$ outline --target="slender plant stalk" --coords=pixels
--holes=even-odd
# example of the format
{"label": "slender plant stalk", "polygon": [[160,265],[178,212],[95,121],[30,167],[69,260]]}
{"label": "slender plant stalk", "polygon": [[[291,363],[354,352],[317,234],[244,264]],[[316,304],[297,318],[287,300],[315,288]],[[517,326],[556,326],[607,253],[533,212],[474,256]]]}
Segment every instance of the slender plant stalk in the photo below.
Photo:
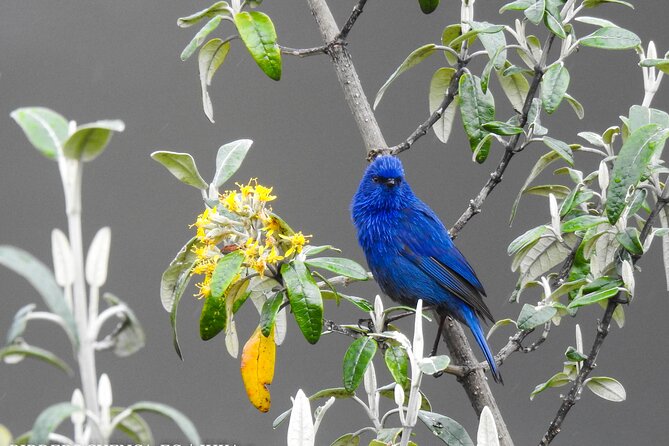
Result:
{"label": "slender plant stalk", "polygon": [[[84,257],[81,214],[82,167],[84,163],[59,156],[59,166],[65,195],[69,237],[75,269],[73,291],[73,310],[79,338],[79,348],[77,356],[86,410],[98,419],[100,414],[98,402],[97,385],[97,376],[95,359],[94,340],[90,338],[88,330],[89,320],[84,267]],[[104,440],[95,423],[88,423],[92,426],[90,443],[99,443]]]}

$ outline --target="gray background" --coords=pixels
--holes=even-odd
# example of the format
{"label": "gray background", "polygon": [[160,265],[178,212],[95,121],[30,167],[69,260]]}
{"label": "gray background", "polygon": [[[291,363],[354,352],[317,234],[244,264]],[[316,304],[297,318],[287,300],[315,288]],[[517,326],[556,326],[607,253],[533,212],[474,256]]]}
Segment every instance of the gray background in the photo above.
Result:
{"label": "gray background", "polygon": [[[362,145],[327,56],[299,59],[285,57],[283,80],[277,84],[265,78],[237,41],[211,88],[217,124],[209,124],[202,112],[196,61],[180,62],[178,55],[196,30],[178,30],[175,19],[208,5],[205,1],[51,1],[3,0],[0,4],[0,128],[2,138],[0,243],[17,244],[50,264],[50,228],[66,226],[57,167],[33,150],[8,114],[18,106],[45,105],[80,123],[105,118],[122,118],[128,125],[99,160],[85,167],[84,236],[88,243],[98,228],[107,224],[114,230],[108,289],[130,303],[145,326],[149,342],[143,352],[125,360],[106,353],[98,355],[98,369],[111,375],[116,403],[123,406],[138,400],[155,400],[173,405],[193,418],[205,440],[245,445],[284,444],[286,425],[273,432],[270,422],[290,404],[289,397],[301,387],[308,393],[341,384],[341,359],[350,339],[332,335],[311,347],[290,321],[290,338],[279,348],[270,415],[259,414],[247,401],[239,374],[239,362],[227,356],[222,337],[204,344],[197,336],[200,303],[186,295],[181,304],[179,323],[185,362],[179,361],[171,346],[169,322],[157,296],[161,271],[192,232],[188,227],[202,207],[198,191],[177,182],[148,156],[154,149],[191,151],[206,177],[210,177],[216,150],[221,144],[244,137],[256,142],[234,181],[258,177],[263,184],[274,185],[278,198],[273,207],[296,228],[343,249],[345,255],[364,262],[349,221],[348,205],[365,165]],[[661,444],[666,442],[667,390],[664,366],[668,352],[666,315],[669,310],[658,243],[641,263],[636,302],[628,309],[625,329],[614,328],[605,345],[595,374],[616,376],[625,386],[629,397],[625,403],[608,403],[587,392],[569,417],[555,444]],[[531,197],[521,202],[520,215],[512,229],[506,224],[511,204],[532,163],[546,150],[535,145],[516,158],[481,214],[466,227],[457,241],[487,287],[491,309],[497,318],[516,317],[521,306],[506,303],[517,278],[510,271],[505,247],[521,232],[548,220],[546,199]],[[439,39],[442,27],[459,20],[459,1],[444,2],[435,14],[423,17],[415,1],[371,1],[350,37],[350,48],[369,97],[413,48]],[[635,53],[581,49],[567,64],[573,74],[570,93],[587,105],[586,120],[578,121],[566,104],[545,122],[553,136],[575,143],[578,130],[602,131],[644,97]],[[477,192],[502,153],[496,145],[484,167],[474,164],[459,122],[447,147],[430,134],[402,157],[412,186],[450,226]],[[573,341],[573,320],[565,320],[537,353],[514,355],[502,369],[506,386],[492,385],[517,445],[537,443],[558,407],[560,390],[549,390],[531,402],[527,399],[533,387],[561,369],[563,352]],[[0,367],[0,420],[17,434],[28,429],[42,407],[68,399],[79,382],[47,366],[28,360],[18,365]],[[389,143],[398,143],[426,117],[428,83],[433,71],[443,63],[437,55],[395,82],[376,113]],[[654,37],[662,54],[669,46],[665,1],[639,1],[636,11],[610,5],[594,12],[638,33],[645,42]],[[307,48],[321,43],[305,1],[267,2],[262,7],[274,19],[282,45]],[[436,410],[457,419],[475,436],[476,421],[460,386],[451,378],[426,379],[426,390]],[[363,427],[366,418],[354,403],[342,400],[331,409],[318,435],[318,444],[328,444],[342,433]],[[1,268],[2,300],[0,331],[6,330],[16,310],[38,298],[24,280]],[[70,358],[66,338],[57,329],[39,322],[30,324],[27,340]],[[477,18],[508,22],[518,16],[507,12],[500,20],[497,11],[503,1],[477,1]],[[162,418],[148,416],[158,440],[183,441],[178,430]],[[595,306],[578,313],[587,346],[593,341],[595,320],[602,312]],[[245,340],[257,322],[257,312],[248,305],[239,316],[240,335]],[[346,305],[335,311],[328,303],[327,314],[340,321],[356,320],[360,313]],[[341,24],[354,1],[331,1]],[[497,84],[492,82],[500,107],[499,118],[511,112]],[[350,291],[371,298],[378,290],[372,283]],[[667,88],[658,94],[653,105],[667,110]],[[493,337],[494,350],[504,344],[508,330]],[[422,427],[420,444],[436,444]],[[594,163],[591,156],[577,155],[578,162]],[[581,36],[591,28],[580,24]],[[525,302],[537,298],[528,291]]]}

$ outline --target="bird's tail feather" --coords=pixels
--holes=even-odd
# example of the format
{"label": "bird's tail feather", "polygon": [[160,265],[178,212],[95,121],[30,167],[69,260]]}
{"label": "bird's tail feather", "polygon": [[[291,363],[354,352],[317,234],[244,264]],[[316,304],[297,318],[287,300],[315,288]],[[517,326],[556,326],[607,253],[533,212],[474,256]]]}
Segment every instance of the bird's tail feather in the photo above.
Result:
{"label": "bird's tail feather", "polygon": [[493,355],[486,341],[485,336],[482,330],[479,320],[475,316],[467,324],[470,328],[487,361],[490,366],[492,376],[495,382],[503,384],[503,380],[501,374],[498,369]]}

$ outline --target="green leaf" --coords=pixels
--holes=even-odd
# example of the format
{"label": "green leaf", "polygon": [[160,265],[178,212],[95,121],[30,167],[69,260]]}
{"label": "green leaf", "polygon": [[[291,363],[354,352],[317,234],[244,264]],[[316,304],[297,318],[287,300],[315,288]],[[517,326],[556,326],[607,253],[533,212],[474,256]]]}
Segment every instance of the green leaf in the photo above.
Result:
{"label": "green leaf", "polygon": [[590,215],[583,215],[574,218],[570,220],[563,222],[561,226],[561,232],[566,233],[584,230],[597,226],[607,221],[606,217]]}
{"label": "green leaf", "polygon": [[[471,24],[473,30],[478,31],[478,37],[487,52],[489,57],[493,62],[495,69],[501,69],[505,64],[507,57],[507,52],[505,48],[506,44],[506,40],[503,27],[500,29],[498,25],[494,25],[487,22],[480,22],[472,21]],[[493,33],[489,31],[493,29]]]}
{"label": "green leaf", "polygon": [[353,341],[345,353],[343,365],[343,379],[344,387],[347,391],[352,392],[356,390],[361,382],[364,374],[369,364],[372,360],[378,348],[376,341],[369,337],[364,336]]}
{"label": "green leaf", "polygon": [[514,126],[508,123],[503,122],[499,121],[492,121],[487,123],[483,124],[483,129],[487,131],[498,135],[505,136],[509,136],[518,134],[523,133],[523,129],[520,127]]}
{"label": "green leaf", "polygon": [[222,297],[239,271],[244,260],[244,253],[238,250],[229,253],[219,259],[214,270],[211,281],[211,295],[215,297]]}
{"label": "green leaf", "polygon": [[449,46],[454,47],[469,39],[469,40],[473,40],[474,37],[480,36],[484,34],[494,34],[504,30],[504,25],[491,25],[483,22],[481,27],[474,28],[452,40],[449,44]]}
{"label": "green leaf", "polygon": [[534,0],[533,4],[524,10],[525,15],[529,21],[536,25],[540,24],[544,16],[545,11],[546,7],[546,0]]}
{"label": "green leaf", "polygon": [[182,61],[187,60],[204,42],[208,35],[216,29],[220,24],[223,18],[221,15],[216,15],[203,26],[183,50],[180,57]]}
{"label": "green leaf", "polygon": [[543,196],[548,197],[551,193],[558,199],[563,199],[567,197],[570,193],[570,189],[563,185],[556,184],[554,185],[546,185],[534,186],[529,188],[524,191],[524,194]]}
{"label": "green leaf", "polygon": [[330,446],[358,446],[360,443],[360,436],[349,433],[340,437],[333,442]]}
{"label": "green leaf", "polygon": [[669,114],[663,111],[643,106],[634,105],[630,108],[629,115],[629,128],[631,132],[633,132],[647,124],[656,124],[663,128],[669,128]]}
{"label": "green leaf", "polygon": [[517,254],[512,263],[512,270],[519,270],[520,274],[516,290],[522,290],[529,282],[534,280],[565,260],[571,252],[572,248],[580,239],[573,234],[568,233],[564,235],[562,242],[553,237],[547,237],[539,239],[536,243],[522,250]]}
{"label": "green leaf", "polygon": [[584,0],[583,2],[583,6],[589,8],[591,8],[599,6],[606,3],[611,3],[618,4],[629,7],[629,8],[634,9],[634,5],[630,3],[625,1],[619,0]]}
{"label": "green leaf", "polygon": [[196,428],[190,420],[182,413],[176,409],[164,404],[153,402],[143,401],[131,405],[128,409],[135,413],[142,412],[148,412],[161,415],[171,419],[181,430],[185,435],[189,442],[197,445],[201,444],[201,440]]}
{"label": "green leaf", "polygon": [[425,374],[433,375],[446,369],[450,363],[450,358],[445,355],[440,355],[438,356],[434,356],[423,358],[419,363],[420,370]]}
{"label": "green leaf", "polygon": [[384,354],[384,361],[395,382],[404,388],[405,388],[408,382],[408,374],[409,358],[406,349],[397,344],[391,344],[386,350]]}
{"label": "green leaf", "polygon": [[583,105],[577,100],[569,94],[565,93],[564,95],[564,99],[566,99],[576,114],[579,119],[583,119],[585,115],[585,111]]}
{"label": "green leaf", "polygon": [[609,401],[618,402],[626,401],[626,392],[622,384],[613,378],[607,377],[593,377],[587,379],[584,383],[586,387],[598,396]]}
{"label": "green leaf", "polygon": [[[441,41],[443,46],[449,47],[453,49],[458,53],[461,51],[461,43],[456,43],[455,45],[451,45],[451,42],[458,38],[462,33],[461,23],[455,23],[445,27],[442,33]],[[444,50],[444,54],[447,60],[451,65],[455,65],[457,62],[457,57],[450,52]]]}
{"label": "green leaf", "polygon": [[610,186],[607,191],[606,212],[611,224],[615,224],[625,208],[628,191],[636,187],[657,149],[669,136],[669,130],[662,128],[656,124],[648,124],[632,132],[623,145],[615,161],[611,176]]}
{"label": "green leaf", "polygon": [[559,372],[550,378],[547,382],[537,385],[530,395],[530,400],[533,400],[536,395],[540,393],[549,388],[556,387],[560,387],[566,385],[570,382],[569,376],[563,372]]}
{"label": "green leaf", "polygon": [[206,190],[208,186],[201,176],[191,155],[187,153],[183,153],[167,151],[157,151],[150,154],[153,159],[161,164],[180,181],[186,184],[202,190]]}
{"label": "green leaf", "polygon": [[621,245],[629,252],[634,255],[642,255],[644,252],[643,246],[640,240],[640,236],[639,232],[636,228],[632,227],[627,227],[624,232],[619,232],[616,236],[616,238]]}
{"label": "green leaf", "polygon": [[104,150],[108,144],[112,136],[113,132],[122,132],[125,128],[123,121],[117,120],[104,120],[78,126],[76,130],[63,144],[63,154],[68,158],[86,162],[91,161],[99,156]]}
{"label": "green leaf", "polygon": [[596,291],[584,295],[575,299],[568,305],[568,309],[571,309],[593,304],[601,301],[606,300],[616,295],[619,291],[617,287],[613,287],[615,288],[610,288]]}
{"label": "green leaf", "polygon": [[304,263],[298,260],[293,261],[282,265],[281,270],[281,274],[287,290],[289,301],[297,323],[305,338],[309,343],[314,344],[319,340],[323,324],[323,305],[320,291]]}
{"label": "green leaf", "polygon": [[421,46],[410,53],[407,57],[382,86],[377,93],[373,107],[375,110],[382,98],[386,90],[390,85],[393,82],[403,73],[417,65],[434,53],[436,45],[432,43]]}
{"label": "green leaf", "polygon": [[588,24],[600,27],[618,27],[614,23],[608,20],[602,18],[585,16],[579,16],[574,18],[574,20],[579,22]]}
{"label": "green leaf", "polygon": [[183,246],[164,272],[161,279],[161,290],[160,295],[162,305],[167,312],[171,312],[177,298],[181,296],[190,278],[190,273],[192,266],[196,259],[196,256],[193,250],[194,245],[198,242],[196,237],[193,237]]}
{"label": "green leaf", "polygon": [[582,38],[578,41],[580,45],[588,47],[617,50],[632,49],[641,45],[641,39],[635,34],[625,29],[616,27],[602,27],[591,34]]}
{"label": "green leaf", "polygon": [[[135,413],[131,413],[126,416],[116,425],[116,429],[122,432],[137,445],[142,445],[147,446],[155,443],[152,432],[146,421],[139,415]],[[118,407],[110,407],[110,415],[112,419],[124,411],[126,408]]]}
{"label": "green leaf", "polygon": [[569,346],[565,353],[565,358],[566,356],[567,360],[577,362],[581,362],[587,359],[587,356],[584,355],[573,347]]}
{"label": "green leaf", "polygon": [[42,107],[27,107],[20,108],[12,112],[11,116],[23,130],[30,143],[47,158],[56,159],[60,148],[68,136],[68,122],[63,116],[49,109]]}
{"label": "green leaf", "polygon": [[[499,83],[514,109],[519,112],[523,109],[524,105],[530,86],[528,80],[522,72],[509,73],[507,76],[498,70],[496,72]],[[506,64],[507,68],[510,67],[510,64]]]}
{"label": "green leaf", "polygon": [[365,299],[360,297],[352,296],[330,290],[322,290],[321,295],[323,299],[327,299],[334,300],[338,302],[341,298],[351,303],[361,310],[366,313],[373,311],[373,306]]}
{"label": "green leaf", "polygon": [[515,321],[507,318],[507,319],[498,320],[498,321],[493,324],[488,333],[486,336],[486,339],[489,339],[496,330],[501,327],[512,324],[517,327],[517,325]]}
{"label": "green leaf", "polygon": [[573,153],[569,145],[562,141],[546,136],[544,136],[543,139],[544,144],[557,153],[569,164],[573,166],[574,162]]}
{"label": "green leaf", "polygon": [[200,337],[204,342],[213,338],[226,328],[227,319],[226,302],[226,298],[222,296],[215,297],[213,294],[205,298],[200,317],[199,326]]}
{"label": "green leaf", "polygon": [[553,12],[547,9],[544,18],[544,22],[551,32],[560,38],[565,39],[567,35],[562,23],[560,11]]}
{"label": "green leaf", "polygon": [[66,302],[61,289],[57,284],[52,273],[44,264],[27,252],[21,249],[12,246],[0,245],[0,265],[3,265],[26,279],[40,295],[48,308],[55,314],[61,317],[65,323],[66,331],[76,351],[78,347],[78,339],[77,335],[78,331],[71,311]]}
{"label": "green leaf", "polygon": [[543,106],[547,113],[551,114],[556,111],[559,105],[564,97],[569,85],[570,79],[569,73],[562,62],[560,62],[549,67],[544,74],[541,84],[541,95]]}
{"label": "green leaf", "polygon": [[544,225],[536,227],[527,231],[523,234],[510,243],[507,249],[508,255],[514,255],[529,245],[539,240],[540,237],[546,232],[548,228]]}
{"label": "green leaf", "polygon": [[499,11],[500,14],[506,11],[511,10],[520,11],[524,11],[535,3],[535,0],[516,0],[502,6]]}
{"label": "green leaf", "polygon": [[341,252],[341,250],[331,245],[325,245],[319,246],[307,245],[303,247],[302,253],[307,257],[319,254],[328,250],[331,250],[337,252]]}
{"label": "green leaf", "polygon": [[269,16],[259,11],[252,11],[250,12],[241,12],[235,15],[234,20],[241,38],[255,61],[264,73],[271,79],[276,81],[280,80],[282,70],[281,53],[277,41],[277,35],[273,24]]}
{"label": "green leaf", "polygon": [[447,445],[452,446],[474,446],[474,444],[464,428],[454,420],[445,416],[436,413],[419,410],[418,417],[428,428],[435,435]]}
{"label": "green leaf", "polygon": [[110,336],[114,343],[113,348],[114,353],[120,357],[126,357],[131,355],[143,348],[145,344],[145,333],[138,319],[132,309],[124,302],[113,294],[107,292],[102,296],[109,306],[122,305],[124,308],[123,314],[119,316],[122,320]]}
{"label": "green leaf", "polygon": [[[481,88],[480,81],[478,77],[466,73],[461,76],[459,86],[459,98],[461,114],[464,127],[469,139],[471,149],[474,151],[482,140],[489,134],[483,128],[483,124],[487,123],[494,120],[495,111],[494,104],[494,99],[490,91],[484,94]],[[481,148],[477,156],[476,161],[480,163],[484,162],[489,153],[491,143],[488,139]]]}
{"label": "green leaf", "polygon": [[241,139],[224,145],[219,148],[216,158],[216,169],[215,174],[211,183],[213,187],[218,188],[224,184],[239,168],[254,141],[247,139]]}
{"label": "green leaf", "polygon": [[517,320],[517,325],[520,330],[529,330],[544,324],[552,319],[558,311],[554,307],[548,306],[535,307],[526,303],[522,309]]}
{"label": "green leaf", "polygon": [[18,358],[18,357],[22,358],[26,356],[43,361],[62,370],[70,376],[74,374],[72,370],[67,363],[51,352],[44,349],[23,343],[16,343],[0,349],[0,359],[5,359],[9,362],[13,357]]}
{"label": "green leaf", "polygon": [[[455,73],[455,69],[448,67],[442,67],[435,72],[430,82],[429,95],[429,110],[432,114],[442,103],[450,85],[452,78]],[[450,136],[452,129],[456,111],[458,106],[458,102],[455,98],[444,111],[440,119],[432,127],[437,137],[442,143],[446,143]]]}
{"label": "green leaf", "polygon": [[424,14],[429,14],[433,12],[437,8],[439,4],[439,0],[418,0],[421,10]]}
{"label": "green leaf", "polygon": [[303,262],[310,267],[319,268],[350,278],[357,280],[368,280],[367,272],[363,267],[354,261],[346,258],[324,257],[319,258],[311,258]]}
{"label": "green leaf", "polygon": [[215,73],[224,62],[229,51],[231,42],[222,40],[217,38],[209,41],[201,48],[198,57],[198,64],[202,95],[203,109],[205,114],[212,123],[214,122],[213,115],[213,105],[208,92],[208,86],[210,86]]}
{"label": "green leaf", "polygon": [[273,329],[276,317],[284,300],[284,293],[276,293],[273,297],[265,301],[262,308],[259,325],[260,325],[263,336],[268,337]]}
{"label": "green leaf", "polygon": [[520,190],[513,204],[509,222],[510,226],[513,221],[521,198],[524,192],[534,180],[547,167],[561,157],[557,152],[551,151],[542,156],[537,160],[523,186]]}
{"label": "green leaf", "polygon": [[229,10],[230,6],[226,1],[218,1],[207,8],[185,17],[182,17],[177,20],[177,25],[182,28],[186,28],[194,25],[205,18],[212,18],[216,16],[229,16],[230,14]]}
{"label": "green leaf", "polygon": [[50,406],[39,415],[35,421],[31,430],[32,431],[29,442],[31,444],[50,444],[49,440],[49,436],[59,425],[73,414],[77,412],[81,412],[83,409],[68,402],[62,402]]}
{"label": "green leaf", "polygon": [[669,73],[669,59],[644,59],[638,64],[642,67],[654,67],[658,69],[664,73]]}

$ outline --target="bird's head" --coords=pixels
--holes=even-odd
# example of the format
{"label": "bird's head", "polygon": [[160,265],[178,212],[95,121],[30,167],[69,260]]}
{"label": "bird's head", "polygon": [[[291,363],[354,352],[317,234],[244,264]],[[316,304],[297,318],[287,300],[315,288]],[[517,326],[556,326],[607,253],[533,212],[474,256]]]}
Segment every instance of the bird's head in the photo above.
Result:
{"label": "bird's head", "polygon": [[408,202],[413,198],[413,194],[404,177],[404,170],[401,161],[395,156],[378,156],[366,169],[353,201],[353,211],[364,209],[369,211],[376,210],[384,210],[401,209],[407,206]]}

